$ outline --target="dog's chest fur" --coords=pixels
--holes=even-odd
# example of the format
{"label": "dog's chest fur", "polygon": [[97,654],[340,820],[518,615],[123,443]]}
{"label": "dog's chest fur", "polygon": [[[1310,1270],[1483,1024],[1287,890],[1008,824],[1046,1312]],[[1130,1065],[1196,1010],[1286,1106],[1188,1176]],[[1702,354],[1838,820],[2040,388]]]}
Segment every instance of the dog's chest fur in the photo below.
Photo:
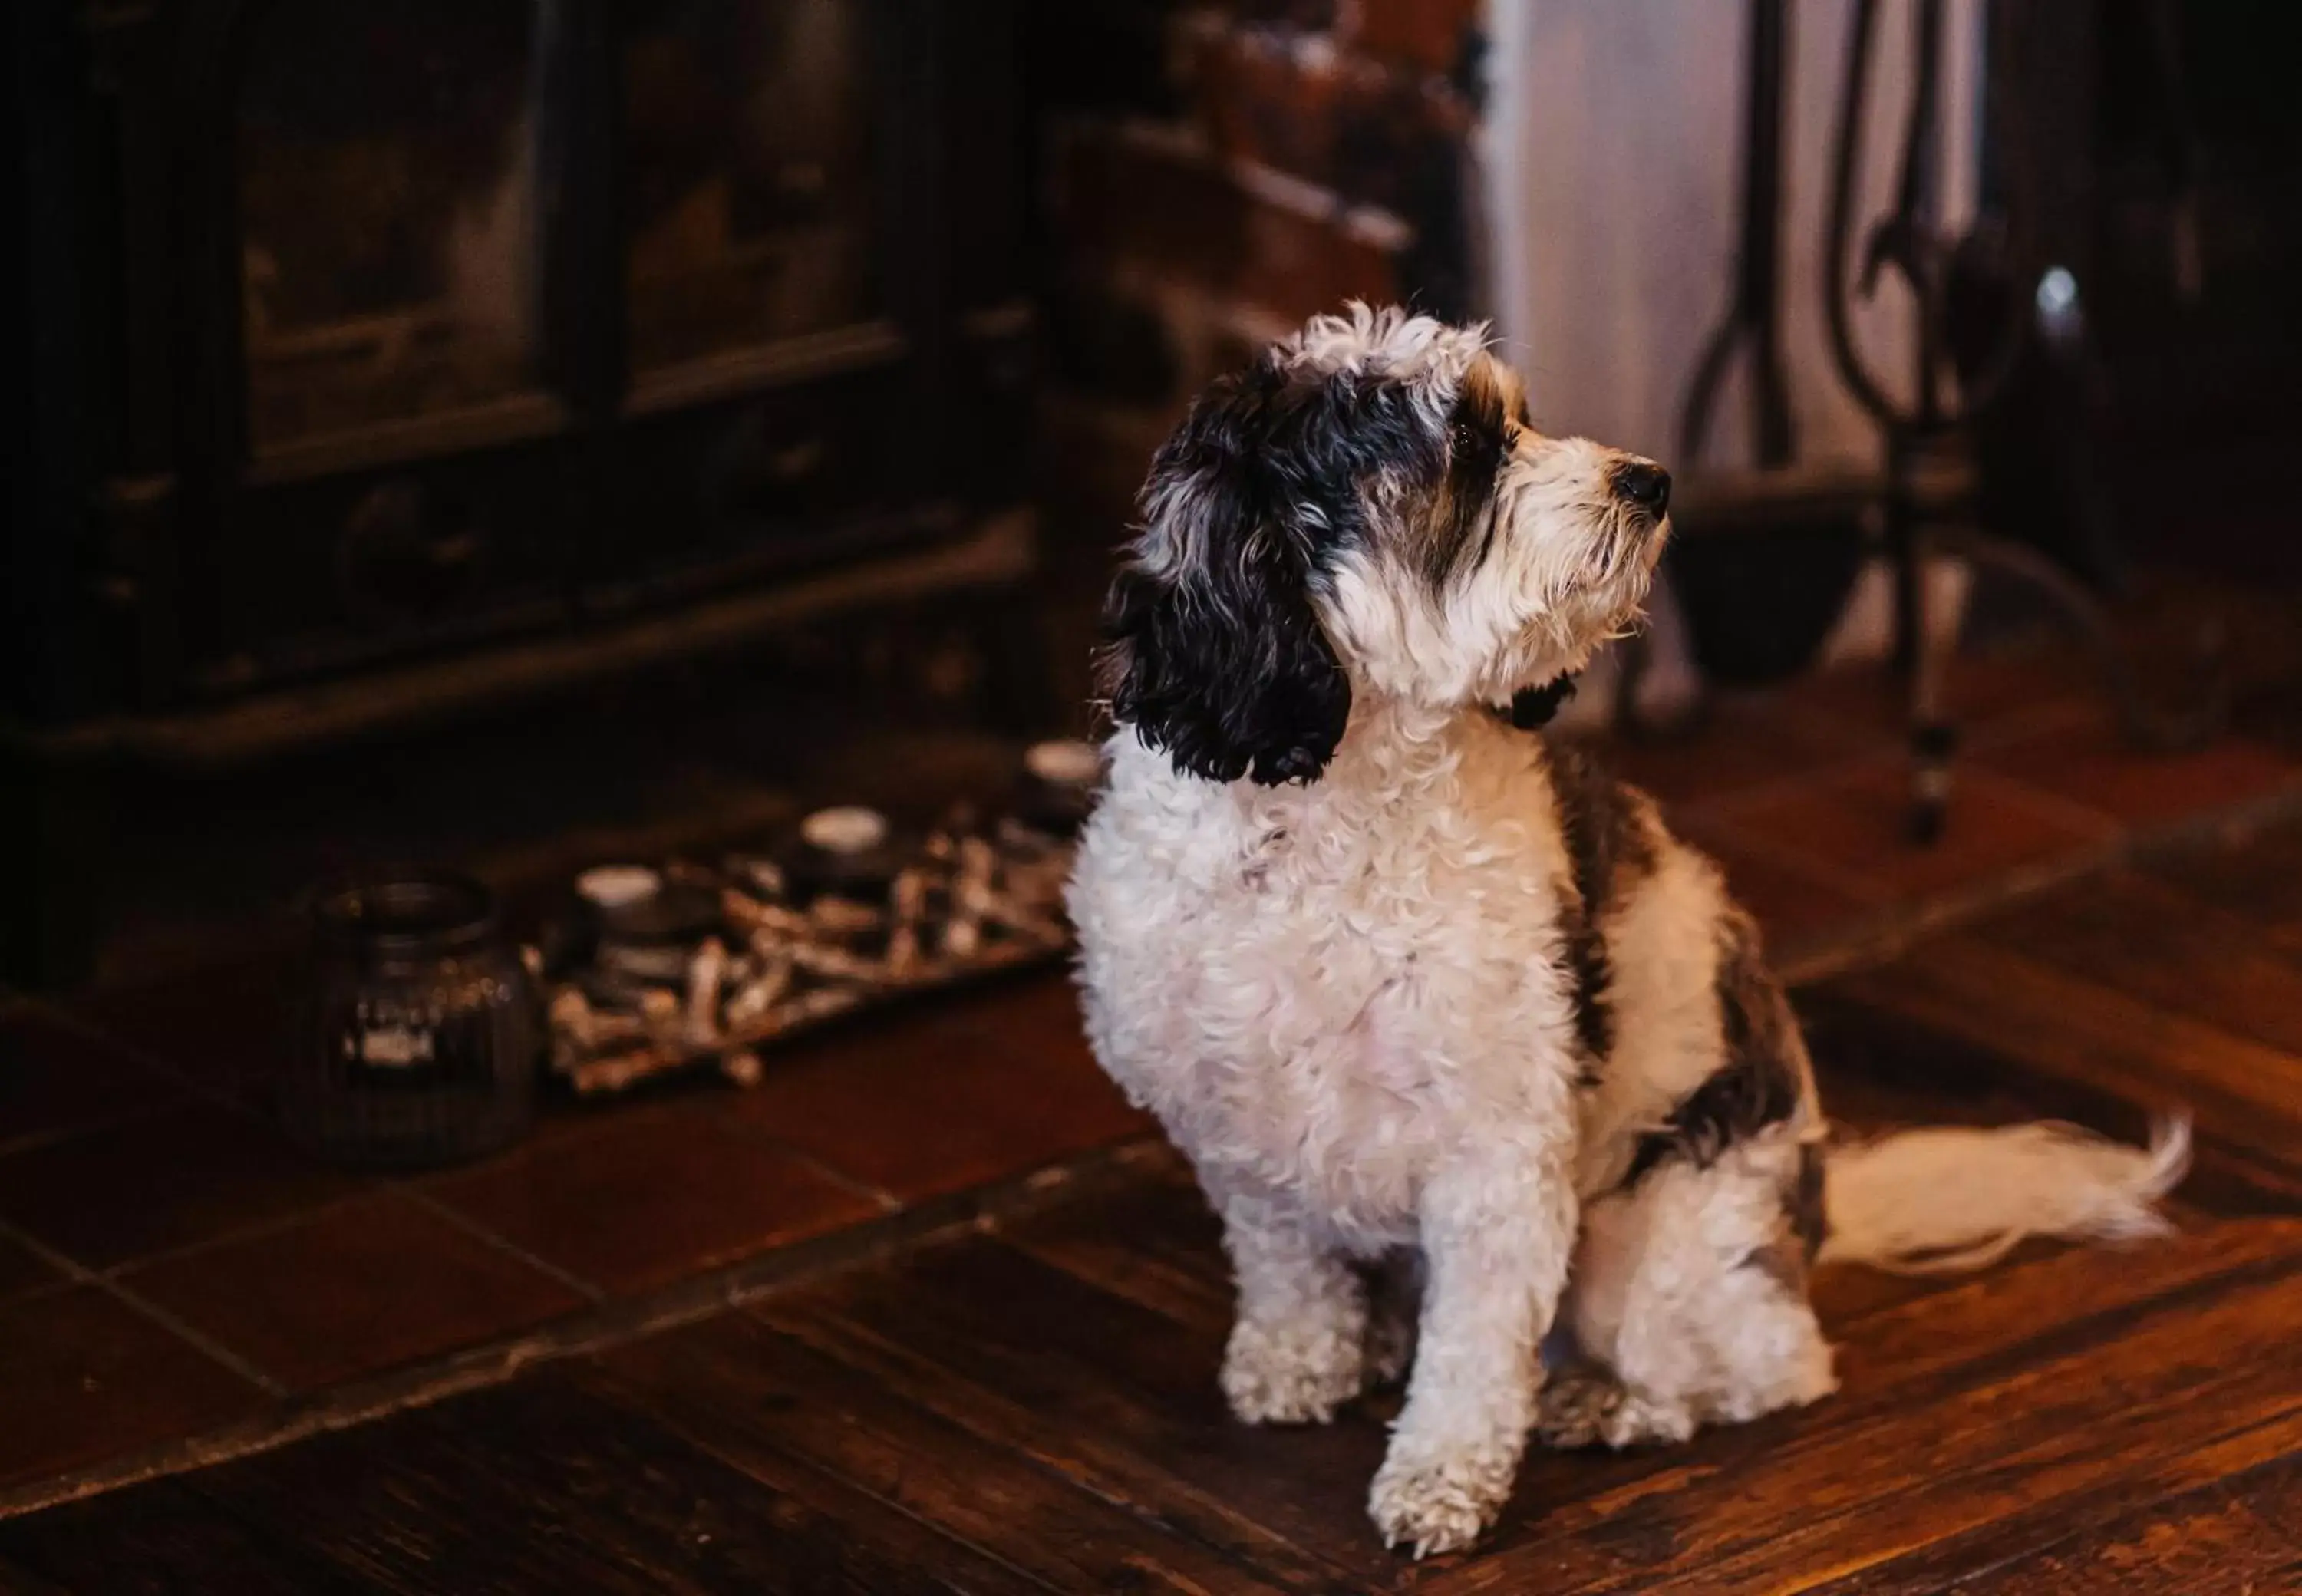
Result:
{"label": "dog's chest fur", "polygon": [[1087,831],[1070,898],[1080,934],[1089,1035],[1104,1064],[1132,1096],[1156,1113],[1213,1186],[1236,1177],[1301,1195],[1350,1239],[1370,1247],[1407,1239],[1419,1182],[1474,1128],[1573,1113],[1577,1061],[1558,909],[1570,868],[1531,740],[1476,714],[1416,726],[1358,726],[1320,782],[1271,790],[1184,777],[1125,732],[1113,743],[1113,784]]}

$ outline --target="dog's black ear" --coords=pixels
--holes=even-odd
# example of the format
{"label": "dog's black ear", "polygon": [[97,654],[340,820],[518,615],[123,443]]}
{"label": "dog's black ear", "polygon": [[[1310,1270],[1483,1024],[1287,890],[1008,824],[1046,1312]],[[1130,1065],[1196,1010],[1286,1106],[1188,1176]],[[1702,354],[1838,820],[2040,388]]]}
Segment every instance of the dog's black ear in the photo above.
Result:
{"label": "dog's black ear", "polygon": [[1313,780],[1323,770],[1342,738],[1351,701],[1346,676],[1311,607],[1313,559],[1307,518],[1293,514],[1273,456],[1290,448],[1275,436],[1283,385],[1268,365],[1215,384],[1158,453],[1142,497],[1147,521],[1108,597],[1101,683],[1115,717],[1188,774],[1226,782],[1248,776],[1264,785]]}

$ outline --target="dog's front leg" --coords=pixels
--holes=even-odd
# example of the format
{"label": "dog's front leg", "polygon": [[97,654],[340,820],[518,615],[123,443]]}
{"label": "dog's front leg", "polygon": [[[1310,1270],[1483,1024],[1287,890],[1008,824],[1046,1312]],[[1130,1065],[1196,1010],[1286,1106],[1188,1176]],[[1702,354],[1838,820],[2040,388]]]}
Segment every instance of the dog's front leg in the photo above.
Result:
{"label": "dog's front leg", "polygon": [[1428,1271],[1417,1348],[1406,1405],[1370,1491],[1369,1511],[1388,1545],[1410,1545],[1417,1557],[1461,1548],[1490,1524],[1508,1495],[1534,1412],[1541,1378],[1540,1348],[1560,1298],[1572,1248],[1576,1212],[1566,1147],[1515,1145],[1483,1150],[1444,1169],[1425,1189],[1419,1214]]}
{"label": "dog's front leg", "polygon": [[1238,1313],[1222,1367],[1221,1384],[1234,1414],[1247,1423],[1323,1423],[1363,1388],[1367,1310],[1364,1282],[1291,1201],[1265,1193],[1233,1191],[1223,1194],[1218,1201],[1239,1289]]}

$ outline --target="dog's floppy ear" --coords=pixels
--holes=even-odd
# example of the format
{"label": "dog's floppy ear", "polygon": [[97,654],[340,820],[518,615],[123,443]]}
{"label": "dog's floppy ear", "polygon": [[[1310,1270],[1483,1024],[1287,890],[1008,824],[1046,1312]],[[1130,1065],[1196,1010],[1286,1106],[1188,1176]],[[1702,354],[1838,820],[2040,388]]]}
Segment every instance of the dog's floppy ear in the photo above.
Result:
{"label": "dog's floppy ear", "polygon": [[1247,776],[1267,785],[1315,779],[1331,760],[1343,735],[1351,697],[1346,676],[1311,607],[1311,520],[1288,501],[1275,457],[1290,449],[1276,436],[1285,380],[1269,362],[1211,387],[1156,456],[1142,497],[1146,520],[1106,602],[1101,683],[1115,717],[1186,773],[1225,782]]}

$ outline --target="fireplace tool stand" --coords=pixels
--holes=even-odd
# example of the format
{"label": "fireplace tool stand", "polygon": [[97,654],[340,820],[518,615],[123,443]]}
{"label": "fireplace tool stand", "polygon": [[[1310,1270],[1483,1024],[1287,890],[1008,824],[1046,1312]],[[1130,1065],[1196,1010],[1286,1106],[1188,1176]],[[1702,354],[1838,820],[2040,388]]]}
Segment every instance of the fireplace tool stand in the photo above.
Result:
{"label": "fireplace tool stand", "polygon": [[1739,246],[1734,295],[1727,316],[1704,349],[1681,413],[1678,444],[1681,467],[1692,470],[1699,458],[1715,404],[1738,344],[1749,344],[1747,379],[1756,465],[1763,472],[1789,468],[1796,453],[1796,441],[1778,326],[1782,105],[1788,38],[1788,0],[1750,0]]}
{"label": "fireplace tool stand", "polygon": [[[1783,96],[1789,30],[1788,0],[1748,0],[1738,248],[1729,308],[1701,353],[1681,410],[1673,469],[1680,475],[1672,562],[1673,580],[1684,579],[1690,534],[1708,538],[1754,524],[1770,528],[1815,509],[1813,484],[1792,468],[1797,445],[1778,325]],[[1649,721],[1641,707],[1640,686],[1653,664],[1654,650],[1647,631],[1630,632],[1617,646],[1621,670],[1613,692],[1612,721],[1628,735],[1658,739],[1689,735],[1702,723],[1707,707],[1701,698],[1669,722]],[[1714,410],[1738,352],[1743,351],[1756,470],[1735,474],[1705,474],[1700,461]],[[1826,520],[1837,509],[1826,495],[1821,507]]]}
{"label": "fireplace tool stand", "polygon": [[[1827,237],[1826,301],[1831,348],[1841,379],[1884,433],[1886,469],[1877,503],[1895,586],[1895,662],[1906,680],[1912,787],[1908,825],[1914,842],[1932,844],[1944,829],[1957,734],[1943,690],[1955,630],[1928,625],[1926,570],[1937,556],[1962,557],[1976,569],[2011,575],[2040,593],[2096,649],[2121,729],[2138,745],[2163,751],[2196,744],[2219,730],[2227,708],[2228,670],[2218,626],[2198,635],[2194,666],[2204,690],[2196,702],[2173,708],[2147,700],[2114,636],[2102,597],[2060,563],[2031,547],[1980,531],[1976,522],[1971,424],[2000,400],[2034,338],[2050,358],[2073,359],[2084,335],[2078,284],[2069,269],[2042,262],[2032,242],[2037,174],[2006,83],[2009,7],[1994,4],[1986,114],[2004,172],[1999,217],[1955,239],[1936,227],[1943,186],[1938,140],[1943,0],[1918,0],[1914,18],[1916,68],[1893,211],[1871,227],[1864,241],[1860,282],[1849,284],[1854,178],[1860,165],[1879,10],[1877,0],[1856,0],[1840,103]],[[1907,397],[1894,395],[1856,347],[1849,323],[1853,292],[1869,298],[1884,272],[1900,274],[1917,302],[1916,336]],[[1991,345],[1954,362],[1951,340],[1953,290],[1984,277],[2015,289]]]}

